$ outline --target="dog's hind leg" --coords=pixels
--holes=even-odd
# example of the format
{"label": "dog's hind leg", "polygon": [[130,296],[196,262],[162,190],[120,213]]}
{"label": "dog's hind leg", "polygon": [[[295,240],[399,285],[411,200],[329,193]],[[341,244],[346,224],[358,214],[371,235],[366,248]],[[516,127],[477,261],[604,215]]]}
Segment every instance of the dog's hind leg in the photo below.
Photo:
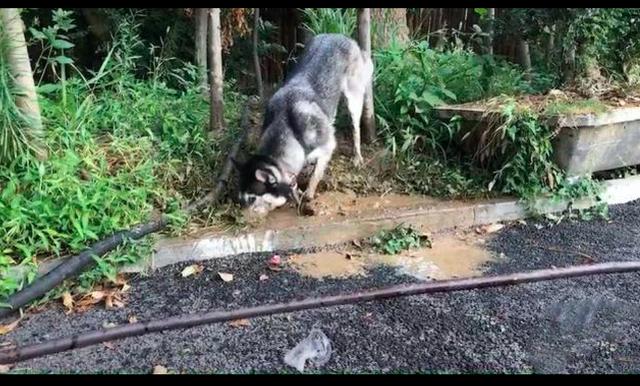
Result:
{"label": "dog's hind leg", "polygon": [[354,150],[353,161],[354,165],[359,166],[363,164],[363,158],[361,152],[361,130],[360,125],[361,117],[364,105],[364,98],[367,84],[372,76],[373,66],[371,60],[364,60],[360,59],[353,64],[345,81],[343,93],[347,102],[347,106],[351,117],[353,128],[353,140]]}
{"label": "dog's hind leg", "polygon": [[347,88],[344,93],[347,101],[348,111],[349,109],[353,127],[353,144],[354,148],[353,161],[354,165],[359,166],[363,164],[363,158],[361,152],[361,136],[360,121],[363,108],[364,96],[364,88],[361,90],[347,86]]}

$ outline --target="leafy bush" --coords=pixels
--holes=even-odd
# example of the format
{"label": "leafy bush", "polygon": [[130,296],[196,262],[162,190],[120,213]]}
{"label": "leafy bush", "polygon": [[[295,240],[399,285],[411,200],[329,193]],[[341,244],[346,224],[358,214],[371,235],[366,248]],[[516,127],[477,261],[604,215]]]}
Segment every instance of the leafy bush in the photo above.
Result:
{"label": "leafy bush", "polygon": [[422,234],[413,228],[402,225],[400,225],[388,231],[382,231],[376,236],[372,238],[373,245],[379,252],[390,255],[394,255],[408,249],[424,247],[424,246],[431,247],[431,243],[428,237]]}
{"label": "leafy bush", "polygon": [[[146,64],[135,57],[131,44],[135,45],[136,21],[131,20],[122,26],[101,68],[90,76],[76,69],[73,74],[39,86],[40,102],[46,133],[46,142],[50,149],[48,161],[41,162],[26,154],[16,158],[6,168],[0,168],[0,299],[19,289],[24,283],[9,273],[11,267],[20,265],[28,271],[27,280],[33,280],[39,260],[80,252],[90,242],[149,219],[153,212],[161,211],[171,216],[174,231],[184,224],[185,217],[180,208],[186,197],[198,195],[203,186],[212,186],[212,171],[226,155],[226,149],[237,136],[240,107],[245,98],[229,89],[234,83],[228,83],[225,98],[225,113],[230,129],[211,138],[207,133],[209,105],[198,89],[193,66],[185,65],[164,72],[149,62],[149,76],[145,81],[135,77],[135,71]],[[150,252],[149,242],[126,245],[97,260],[98,266],[81,276],[79,282],[83,288],[105,277],[114,279],[118,266],[136,261]],[[175,87],[169,86],[169,79],[174,79]],[[74,66],[71,59],[64,64]]]}

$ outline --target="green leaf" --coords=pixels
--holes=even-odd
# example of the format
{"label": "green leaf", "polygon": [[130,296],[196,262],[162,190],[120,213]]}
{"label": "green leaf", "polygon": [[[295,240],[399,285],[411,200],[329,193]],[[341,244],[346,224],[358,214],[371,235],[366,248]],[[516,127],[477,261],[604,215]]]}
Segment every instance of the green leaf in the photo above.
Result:
{"label": "green leaf", "polygon": [[441,90],[443,94],[448,97],[454,101],[458,100],[457,99],[457,96],[452,92],[448,90],[443,88]]}
{"label": "green leaf", "polygon": [[430,105],[433,106],[445,104],[445,102],[437,96],[427,91],[424,91],[422,95],[422,99]]}
{"label": "green leaf", "polygon": [[72,64],[73,62],[74,61],[70,58],[65,56],[57,56],[55,59],[55,61],[61,64]]}
{"label": "green leaf", "polygon": [[52,42],[52,46],[57,49],[69,49],[75,46],[73,43],[64,40],[58,39],[57,39]]}
{"label": "green leaf", "polygon": [[46,38],[45,34],[40,31],[37,30],[32,27],[30,27],[29,30],[33,36],[36,40],[42,40]]}
{"label": "green leaf", "polygon": [[488,9],[486,8],[474,8],[474,12],[480,16],[481,18],[488,13]]}
{"label": "green leaf", "polygon": [[53,92],[61,89],[61,85],[57,84],[44,84],[39,86],[38,85],[37,91],[42,94],[49,94]]}

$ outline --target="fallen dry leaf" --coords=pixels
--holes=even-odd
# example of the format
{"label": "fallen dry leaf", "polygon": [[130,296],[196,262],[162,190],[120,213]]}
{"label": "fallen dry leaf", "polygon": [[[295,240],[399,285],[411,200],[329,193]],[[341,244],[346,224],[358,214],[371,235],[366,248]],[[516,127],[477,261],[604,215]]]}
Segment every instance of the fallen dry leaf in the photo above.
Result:
{"label": "fallen dry leaf", "polygon": [[496,224],[491,224],[476,228],[475,231],[479,234],[488,234],[496,232],[504,228],[504,224],[494,223]]}
{"label": "fallen dry leaf", "polygon": [[264,281],[268,279],[268,276],[264,274],[262,274],[259,276],[259,280],[262,281]]}
{"label": "fallen dry leaf", "polygon": [[111,342],[103,342],[103,345],[109,349],[113,350],[114,348],[115,350],[115,347],[113,343]]}
{"label": "fallen dry leaf", "polygon": [[118,275],[117,275],[115,280],[114,283],[119,286],[123,286],[127,285],[127,282],[124,276],[125,275],[120,274]]}
{"label": "fallen dry leaf", "polygon": [[245,327],[250,325],[250,321],[247,319],[238,319],[236,320],[230,321],[229,324],[231,327],[238,328]]}
{"label": "fallen dry leaf", "polygon": [[137,317],[133,315],[131,316],[129,316],[128,321],[131,324],[137,323]]}
{"label": "fallen dry leaf", "polygon": [[114,308],[121,308],[125,306],[125,305],[121,300],[118,294],[114,293],[111,293],[106,296],[105,304],[107,309]]}
{"label": "fallen dry leaf", "polygon": [[0,374],[6,373],[11,369],[11,365],[0,365]]}
{"label": "fallen dry leaf", "polygon": [[195,264],[189,266],[182,270],[181,275],[183,277],[187,277],[196,274],[200,273],[204,270],[202,265]]}
{"label": "fallen dry leaf", "polygon": [[228,273],[218,272],[219,277],[225,282],[231,282],[233,279],[233,275]]}
{"label": "fallen dry leaf", "polygon": [[168,371],[166,367],[159,365],[155,366],[154,366],[153,370],[153,374],[168,374]]}
{"label": "fallen dry leaf", "polygon": [[495,223],[496,224],[491,224],[485,227],[484,228],[485,232],[488,233],[493,233],[498,231],[505,227],[504,226],[503,224]]}
{"label": "fallen dry leaf", "polygon": [[74,310],[81,312],[85,311],[92,306],[101,302],[104,298],[106,294],[102,291],[94,291],[85,295],[77,301],[75,301],[75,305]]}
{"label": "fallen dry leaf", "polygon": [[74,301],[72,296],[69,291],[65,291],[62,295],[62,300],[63,304],[67,309],[68,310],[64,313],[69,313],[73,311]]}
{"label": "fallen dry leaf", "polygon": [[362,246],[359,240],[353,240],[352,242],[354,245],[355,246],[359,248],[360,249],[362,249]]}
{"label": "fallen dry leaf", "polygon": [[3,335],[8,333],[15,329],[19,323],[22,319],[23,318],[20,318],[11,323],[6,325],[0,325],[0,335]]}
{"label": "fallen dry leaf", "polygon": [[89,294],[92,299],[99,301],[103,299],[106,295],[107,294],[103,291],[94,291]]}

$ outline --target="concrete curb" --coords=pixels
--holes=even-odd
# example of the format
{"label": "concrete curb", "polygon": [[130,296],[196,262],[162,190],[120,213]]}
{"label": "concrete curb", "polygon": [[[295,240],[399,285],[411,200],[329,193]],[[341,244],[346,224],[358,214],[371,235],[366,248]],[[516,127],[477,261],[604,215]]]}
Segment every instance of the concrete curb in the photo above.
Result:
{"label": "concrete curb", "polygon": [[[236,235],[212,235],[190,240],[160,240],[152,257],[139,264],[124,268],[123,272],[142,272],[186,261],[199,261],[248,253],[268,252],[317,247],[339,244],[371,236],[382,230],[389,229],[401,224],[410,225],[424,231],[436,232],[459,227],[466,227],[527,218],[529,215],[525,207],[516,199],[502,199],[476,203],[449,205],[421,209],[410,209],[388,214],[337,221],[327,223],[278,229],[270,229]],[[640,175],[621,179],[606,181],[603,200],[611,205],[626,203],[640,198]],[[561,212],[568,207],[569,202],[540,199],[536,204],[541,214]],[[591,200],[583,199],[572,203],[573,209],[586,209],[596,204]]]}
{"label": "concrete curb", "polygon": [[[504,221],[513,221],[529,217],[527,210],[517,199],[499,199],[465,204],[453,203],[435,207],[401,210],[391,214],[383,214],[318,224],[277,229],[269,229],[233,235],[223,234],[208,235],[195,239],[161,239],[156,245],[154,254],[150,258],[135,265],[124,267],[123,272],[136,273],[145,272],[181,262],[206,260],[243,254],[289,250],[303,248],[319,247],[344,243],[357,239],[369,237],[382,230],[389,229],[401,224],[410,225],[424,231],[436,232],[459,227],[468,227]],[[606,181],[602,198],[609,205],[623,204],[640,198],[640,175],[619,179]],[[540,199],[535,203],[541,214],[557,213],[567,209],[569,202]],[[41,264],[38,275],[43,275],[62,262],[61,258]],[[573,209],[585,209],[593,206],[596,202],[584,199],[572,203]],[[24,270],[19,267],[15,267],[9,274],[23,276]]]}

